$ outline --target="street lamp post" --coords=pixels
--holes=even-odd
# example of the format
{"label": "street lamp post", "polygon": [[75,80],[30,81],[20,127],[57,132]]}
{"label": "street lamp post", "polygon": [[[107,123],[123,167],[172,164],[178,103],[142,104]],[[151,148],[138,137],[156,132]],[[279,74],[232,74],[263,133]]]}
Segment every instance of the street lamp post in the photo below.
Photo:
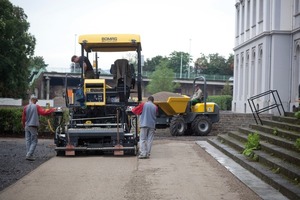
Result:
{"label": "street lamp post", "polygon": [[189,50],[188,63],[188,78],[190,78],[190,61],[191,47],[191,39],[189,39]]}
{"label": "street lamp post", "polygon": [[181,59],[180,72],[180,80],[182,77],[182,64],[183,60],[182,62],[182,56],[183,56],[181,51]]}

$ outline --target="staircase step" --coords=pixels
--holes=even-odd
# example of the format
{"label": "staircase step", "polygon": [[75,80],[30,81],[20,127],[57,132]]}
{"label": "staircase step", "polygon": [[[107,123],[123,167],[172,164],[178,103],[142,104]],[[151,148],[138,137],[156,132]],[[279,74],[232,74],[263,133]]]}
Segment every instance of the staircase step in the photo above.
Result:
{"label": "staircase step", "polygon": [[273,127],[265,125],[259,125],[253,124],[249,126],[251,127],[250,128],[264,132],[272,135],[281,137],[287,139],[287,140],[296,141],[297,138],[300,138],[300,133],[298,132],[290,131],[283,129],[275,127]]}
{"label": "staircase step", "polygon": [[[244,144],[246,143],[248,139],[248,137],[247,139],[248,135],[243,133],[241,133],[237,131],[232,131],[228,132],[228,134],[229,136],[234,138]],[[242,146],[245,147],[244,145]]]}
{"label": "staircase step", "polygon": [[[243,145],[238,140],[234,139],[228,135],[224,134],[225,135],[219,135],[217,139],[208,139],[208,142],[215,147],[234,160],[242,166],[273,187],[286,196],[290,199],[300,199],[300,188],[296,185],[285,179],[280,175],[272,172],[269,168],[259,163],[248,159],[241,153],[241,149],[243,149]],[[231,144],[236,143],[232,146],[226,144]],[[237,149],[233,146],[238,147]]]}
{"label": "staircase step", "polygon": [[300,167],[300,153],[299,153],[285,149],[276,145],[268,143],[264,141],[260,141],[261,147],[261,149],[273,155],[282,159],[299,167]]}
{"label": "staircase step", "polygon": [[[260,140],[261,149],[269,153],[270,154],[282,159],[299,167],[300,167],[300,152],[295,152],[278,146],[267,142],[262,140]],[[236,131],[232,131],[228,133],[228,135],[240,141],[244,144],[247,142],[247,135],[241,133]]]}
{"label": "staircase step", "polygon": [[[273,156],[267,153],[262,150],[257,150],[255,151],[254,151],[257,156],[258,154],[259,159],[259,163],[261,163],[269,167],[269,169],[273,171],[275,173],[282,175],[293,183],[298,184],[300,179],[300,167]],[[300,191],[300,186],[299,189]]]}
{"label": "staircase step", "polygon": [[[292,181],[300,181],[300,154],[285,149],[268,143],[260,140],[261,150],[255,151],[255,153],[259,158],[259,162],[263,163],[264,165],[268,166],[272,169],[280,169],[282,174]],[[247,136],[236,131],[232,131],[226,136],[219,136],[224,142],[235,147],[238,147],[238,151],[245,148],[244,144],[247,140]],[[233,145],[232,143],[237,143]],[[227,142],[230,140],[230,143]]]}
{"label": "staircase step", "polygon": [[276,127],[278,128],[287,130],[295,132],[300,133],[300,125],[287,123],[275,121],[273,120],[262,119],[263,126],[264,125],[270,126],[272,127]]}
{"label": "staircase step", "polygon": [[231,147],[235,149],[237,151],[241,153],[244,151],[245,147],[244,148],[244,143],[232,137],[227,134],[219,134],[218,136],[218,140],[219,139],[221,143],[227,144]]}
{"label": "staircase step", "polygon": [[295,110],[294,108],[294,112],[285,112],[285,114],[284,115],[288,117],[295,117],[295,112],[300,111],[299,107],[298,109],[297,107]]}
{"label": "staircase step", "polygon": [[269,200],[289,200],[289,198],[288,198],[281,193],[270,185],[265,182],[248,170],[247,170],[231,158],[229,157],[209,143],[207,140],[203,141],[199,140],[201,141],[196,141],[196,145],[197,144],[204,150],[214,158],[234,175],[242,182],[245,184],[258,195],[262,198],[260,199]]}
{"label": "staircase step", "polygon": [[[298,152],[297,148],[295,146],[295,142],[269,134],[265,133],[261,131],[255,130],[250,128],[242,127],[243,128],[239,128],[239,132],[246,134],[253,133],[255,132],[259,134],[260,135],[260,139],[263,140],[267,141],[272,144],[277,145],[286,149],[292,150],[296,152]],[[254,127],[254,124],[253,126],[250,127]]]}
{"label": "staircase step", "polygon": [[272,116],[272,120],[285,123],[294,124],[300,125],[300,119],[295,118],[297,117],[291,116]]}

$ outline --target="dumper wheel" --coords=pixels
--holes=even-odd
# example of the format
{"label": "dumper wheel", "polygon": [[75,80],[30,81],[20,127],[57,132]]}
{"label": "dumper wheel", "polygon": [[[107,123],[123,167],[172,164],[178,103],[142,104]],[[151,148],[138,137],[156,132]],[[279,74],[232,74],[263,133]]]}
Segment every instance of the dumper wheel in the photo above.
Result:
{"label": "dumper wheel", "polygon": [[56,156],[65,156],[65,151],[56,151]]}
{"label": "dumper wheel", "polygon": [[192,129],[195,135],[200,136],[205,136],[209,134],[212,128],[212,123],[210,119],[206,116],[197,116],[192,123]]}
{"label": "dumper wheel", "polygon": [[170,131],[172,136],[180,136],[184,135],[184,134],[186,130],[186,124],[184,119],[183,116],[177,115],[178,116],[174,116],[171,121],[170,126]]}
{"label": "dumper wheel", "polygon": [[192,127],[191,129],[191,124],[189,124],[191,123],[187,124],[187,128],[184,134],[184,135],[189,136],[193,134]]}

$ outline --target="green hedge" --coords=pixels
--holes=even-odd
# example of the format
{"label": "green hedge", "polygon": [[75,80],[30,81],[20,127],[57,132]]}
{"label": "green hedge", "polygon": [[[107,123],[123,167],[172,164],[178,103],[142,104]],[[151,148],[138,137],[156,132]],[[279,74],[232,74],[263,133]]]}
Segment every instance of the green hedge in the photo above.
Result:
{"label": "green hedge", "polygon": [[22,108],[18,108],[4,107],[5,108],[0,108],[0,133],[3,134],[11,133],[14,134],[22,132],[23,128],[22,127],[21,119],[22,115]]}
{"label": "green hedge", "polygon": [[[17,136],[23,136],[24,134],[24,129],[23,129],[21,120],[22,118],[23,107],[1,107],[0,110],[0,135],[4,135],[8,136],[12,135]],[[51,116],[40,116],[40,119],[39,134],[50,134],[54,133],[51,131],[55,130],[55,126],[54,117],[50,115]],[[64,119],[67,119],[68,114],[69,113],[64,111]]]}
{"label": "green hedge", "polygon": [[207,98],[207,102],[213,102],[219,105],[221,111],[222,110],[231,110],[232,96],[228,95],[221,95],[219,96],[210,96]]}

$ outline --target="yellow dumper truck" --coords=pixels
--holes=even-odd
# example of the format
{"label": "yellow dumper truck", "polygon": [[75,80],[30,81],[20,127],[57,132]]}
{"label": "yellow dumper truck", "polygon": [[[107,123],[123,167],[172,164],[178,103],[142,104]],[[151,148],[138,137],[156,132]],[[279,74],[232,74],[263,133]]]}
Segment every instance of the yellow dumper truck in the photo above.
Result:
{"label": "yellow dumper truck", "polygon": [[204,96],[203,101],[194,105],[191,105],[190,97],[183,95],[176,95],[170,96],[161,101],[161,100],[156,101],[155,99],[155,104],[158,106],[159,114],[157,118],[156,128],[170,128],[171,135],[175,136],[192,135],[205,136],[210,133],[212,128],[212,124],[219,121],[219,107],[216,103],[210,102],[206,102],[206,81],[205,77],[201,76],[194,79],[194,88],[196,85],[196,81],[203,81],[204,85],[204,90],[203,88]]}

